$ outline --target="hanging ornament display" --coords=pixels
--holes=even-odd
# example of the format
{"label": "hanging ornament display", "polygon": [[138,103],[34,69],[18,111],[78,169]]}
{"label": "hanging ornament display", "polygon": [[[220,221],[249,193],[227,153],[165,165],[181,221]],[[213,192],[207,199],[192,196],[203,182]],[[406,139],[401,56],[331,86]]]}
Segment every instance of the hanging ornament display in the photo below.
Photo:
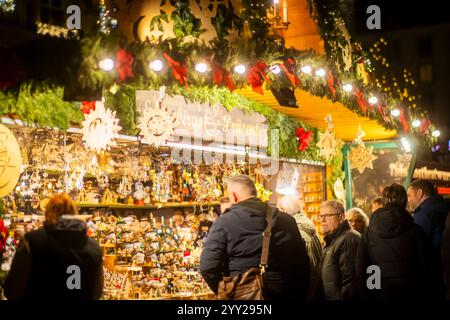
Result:
{"label": "hanging ornament display", "polygon": [[141,130],[141,133],[144,137],[144,141],[149,144],[158,147],[170,139],[175,132],[176,122],[176,116],[165,107],[162,106],[162,100],[164,99],[165,91],[164,87],[160,88],[159,102],[149,106],[147,105],[142,111],[138,126]]}
{"label": "hanging ornament display", "polygon": [[358,145],[350,151],[349,159],[350,161],[350,168],[352,169],[357,168],[360,174],[363,174],[366,168],[373,169],[373,165],[372,162],[378,158],[373,153],[373,146],[367,147],[362,140],[362,137],[366,134],[359,128],[355,142]]}
{"label": "hanging ornament display", "polygon": [[83,135],[82,140],[84,141],[87,148],[100,152],[108,149],[112,146],[116,146],[116,141],[114,140],[118,137],[118,133],[121,128],[118,124],[119,120],[114,116],[117,114],[109,109],[105,109],[103,102],[99,101],[96,104],[96,109],[91,111],[89,114],[85,114],[85,119],[82,123],[81,131]]}
{"label": "hanging ornament display", "polygon": [[0,11],[9,12],[14,11],[15,9],[15,0],[0,0]]}
{"label": "hanging ornament display", "polygon": [[333,157],[337,155],[342,144],[341,140],[335,136],[333,129],[334,125],[332,121],[332,117],[329,113],[324,120],[327,122],[328,126],[325,132],[321,134],[319,141],[317,145],[319,148],[320,154],[327,162],[332,161]]}
{"label": "hanging ornament display", "polygon": [[309,146],[311,142],[312,138],[312,131],[305,130],[304,128],[298,128],[296,131],[296,136],[299,142],[298,149],[299,151],[303,151],[307,149]]}
{"label": "hanging ornament display", "polygon": [[110,16],[110,12],[107,8],[104,0],[101,0],[99,6],[99,18],[97,22],[99,26],[101,32],[105,34],[109,34],[111,30],[111,29],[115,29],[117,26],[117,19],[115,19]]}

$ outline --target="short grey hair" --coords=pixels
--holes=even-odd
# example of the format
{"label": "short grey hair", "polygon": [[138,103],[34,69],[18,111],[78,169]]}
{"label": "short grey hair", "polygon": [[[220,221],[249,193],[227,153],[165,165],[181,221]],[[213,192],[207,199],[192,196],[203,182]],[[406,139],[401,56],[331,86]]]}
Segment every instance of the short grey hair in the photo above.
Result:
{"label": "short grey hair", "polygon": [[253,196],[257,196],[257,192],[256,187],[253,181],[249,176],[245,175],[237,175],[239,176],[234,176],[229,178],[227,182],[228,187],[229,187],[233,184],[237,184],[239,185],[249,193],[249,195]]}
{"label": "short grey hair", "polygon": [[350,214],[354,214],[358,217],[361,218],[365,225],[366,228],[369,224],[369,219],[368,217],[362,209],[358,208],[350,208],[346,213],[346,217],[347,219]]}
{"label": "short grey hair", "polygon": [[324,201],[321,205],[321,208],[332,208],[335,212],[337,214],[345,214],[345,211],[343,203],[339,201],[335,200],[326,200],[328,201]]}

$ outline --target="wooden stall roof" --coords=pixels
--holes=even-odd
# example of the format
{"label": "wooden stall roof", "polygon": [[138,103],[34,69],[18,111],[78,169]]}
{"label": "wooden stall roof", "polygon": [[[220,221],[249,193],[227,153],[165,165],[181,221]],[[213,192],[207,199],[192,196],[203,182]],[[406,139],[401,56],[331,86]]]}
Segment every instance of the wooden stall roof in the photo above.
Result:
{"label": "wooden stall roof", "polygon": [[[264,96],[254,92],[249,88],[245,88],[237,91],[237,93],[254,100],[269,105],[274,109],[304,122],[321,130],[325,130],[327,125],[324,119],[329,112],[332,116],[336,135],[341,139],[345,141],[351,141],[355,139],[359,124],[366,134],[363,140],[381,140],[393,138],[397,135],[396,131],[387,130],[376,121],[359,115],[350,110],[340,103],[335,103],[326,98],[322,98],[314,96],[305,91],[296,89],[295,93],[299,108],[295,108],[281,107],[273,95],[270,91],[265,91]],[[320,54],[324,54],[324,44],[317,30],[316,25],[311,17],[308,9],[306,0],[287,0],[290,25],[288,29],[283,35],[286,41],[288,47],[294,47],[300,50],[305,50],[312,49]]]}
{"label": "wooden stall roof", "polygon": [[263,95],[252,91],[250,87],[236,90],[236,93],[253,100],[271,106],[273,109],[300,120],[323,131],[328,127],[324,119],[329,112],[332,116],[334,124],[334,130],[339,138],[345,141],[351,141],[355,139],[359,125],[366,134],[362,140],[381,140],[393,138],[397,134],[395,130],[387,130],[376,121],[359,115],[355,113],[341,104],[333,102],[326,98],[316,97],[305,91],[296,89],[295,93],[299,108],[281,107],[271,92],[266,90]]}

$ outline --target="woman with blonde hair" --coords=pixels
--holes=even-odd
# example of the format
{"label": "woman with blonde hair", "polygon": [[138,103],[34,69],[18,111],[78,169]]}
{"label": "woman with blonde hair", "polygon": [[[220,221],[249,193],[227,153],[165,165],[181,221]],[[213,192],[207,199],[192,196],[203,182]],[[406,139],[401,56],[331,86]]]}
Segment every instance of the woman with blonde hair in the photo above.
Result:
{"label": "woman with blonde hair", "polygon": [[322,255],[322,246],[315,227],[311,220],[305,215],[301,211],[302,204],[300,199],[296,195],[285,196],[277,203],[280,210],[293,216],[296,222],[301,235],[305,242],[308,255],[310,259],[311,271],[310,289],[308,295],[308,300],[313,300],[318,297],[320,285],[320,263]]}
{"label": "woman with blonde hair", "polygon": [[103,291],[103,270],[101,250],[97,242],[87,236],[87,227],[85,222],[75,218],[77,211],[71,199],[65,194],[58,194],[51,198],[46,207],[45,215],[46,219],[43,227],[37,230],[26,234],[14,257],[10,271],[6,279],[4,288],[6,297],[11,300],[23,299],[70,300],[91,300],[100,298]]}

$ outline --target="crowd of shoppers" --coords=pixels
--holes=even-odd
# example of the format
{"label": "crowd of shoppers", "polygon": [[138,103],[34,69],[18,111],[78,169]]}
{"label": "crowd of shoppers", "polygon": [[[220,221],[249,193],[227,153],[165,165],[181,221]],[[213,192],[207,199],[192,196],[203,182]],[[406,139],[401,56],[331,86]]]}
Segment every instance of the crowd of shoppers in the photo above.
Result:
{"label": "crowd of shoppers", "polygon": [[[370,219],[361,209],[351,208],[346,212],[343,204],[336,200],[327,200],[321,204],[319,217],[321,225],[320,235],[311,220],[302,212],[302,202],[297,195],[285,196],[279,200],[277,206],[259,200],[254,182],[247,176],[234,176],[227,183],[227,196],[221,199],[221,215],[213,224],[205,241],[200,261],[200,272],[211,290],[217,294],[223,276],[236,277],[260,265],[263,243],[263,233],[267,236],[267,212],[272,212],[268,261],[262,276],[265,299],[314,300],[357,300],[361,299],[382,300],[411,299],[450,299],[450,204],[436,193],[431,182],[416,179],[406,190],[402,185],[393,184],[385,188],[380,197],[372,201],[372,211]],[[86,223],[76,218],[77,210],[68,195],[60,194],[51,199],[45,211],[46,221],[43,228],[26,234],[14,257],[11,269],[6,279],[4,287],[5,296],[9,299],[98,299],[102,297],[103,283],[103,268],[101,251],[97,242],[87,236]],[[72,284],[68,279],[73,272]],[[79,286],[80,290],[73,290],[73,286]]]}

